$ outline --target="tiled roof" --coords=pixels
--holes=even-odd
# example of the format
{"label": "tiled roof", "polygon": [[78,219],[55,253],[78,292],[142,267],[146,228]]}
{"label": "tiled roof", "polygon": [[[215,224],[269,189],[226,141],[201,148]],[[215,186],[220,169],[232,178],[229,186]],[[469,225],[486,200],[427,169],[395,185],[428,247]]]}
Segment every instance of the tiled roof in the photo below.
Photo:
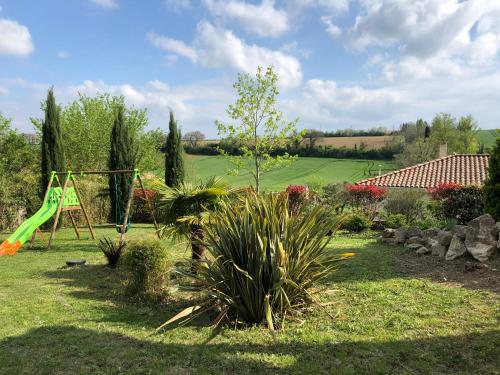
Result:
{"label": "tiled roof", "polygon": [[420,164],[395,171],[375,177],[362,180],[356,183],[359,185],[372,185],[384,187],[428,188],[435,187],[441,183],[446,182],[453,182],[462,185],[483,185],[488,175],[489,155],[467,154],[458,154],[444,157]]}

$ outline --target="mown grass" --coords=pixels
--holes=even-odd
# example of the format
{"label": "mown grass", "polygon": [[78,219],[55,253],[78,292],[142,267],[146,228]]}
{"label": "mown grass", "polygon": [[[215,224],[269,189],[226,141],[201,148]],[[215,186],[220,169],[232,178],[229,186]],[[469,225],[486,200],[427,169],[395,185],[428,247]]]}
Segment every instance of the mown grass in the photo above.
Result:
{"label": "mown grass", "polygon": [[[405,250],[378,245],[371,237],[339,237],[332,243],[332,251],[354,251],[359,255],[346,263],[321,286],[327,288],[320,299],[324,306],[316,309],[305,318],[290,320],[275,338],[263,327],[236,329],[225,327],[215,334],[207,316],[182,327],[171,327],[162,333],[153,334],[157,326],[191,302],[180,292],[174,293],[171,302],[161,306],[139,304],[126,297],[123,286],[124,276],[119,269],[111,270],[104,265],[104,258],[92,241],[75,241],[72,231],[65,229],[60,232],[51,250],[23,250],[14,257],[0,257],[0,317],[0,374],[9,374],[256,374],[386,374],[390,373],[405,374],[499,374],[500,364],[498,349],[500,342],[499,312],[500,306],[499,296],[486,290],[472,290],[421,279],[412,279],[395,271],[394,259]],[[153,235],[152,227],[136,226],[130,231],[129,239]],[[81,256],[90,263],[84,267],[65,269],[65,260]],[[171,255],[175,260],[189,255],[183,246],[172,246]],[[112,234],[112,229],[97,229],[99,236]]]}
{"label": "mown grass", "polygon": [[[362,160],[302,157],[288,167],[274,170],[267,173],[262,181],[262,187],[267,190],[281,190],[292,184],[306,184],[314,180],[323,184],[343,182],[347,181],[351,182],[359,180],[363,178],[370,177],[369,173],[377,175],[380,169],[383,173],[395,169],[394,163],[387,161],[373,160],[375,161]],[[231,165],[223,157],[211,156],[186,155],[186,169],[188,177],[193,180],[202,179],[204,180],[213,175],[222,176],[233,186],[247,186],[253,183],[249,174],[243,172],[238,176],[230,176],[226,174],[226,169]]]}

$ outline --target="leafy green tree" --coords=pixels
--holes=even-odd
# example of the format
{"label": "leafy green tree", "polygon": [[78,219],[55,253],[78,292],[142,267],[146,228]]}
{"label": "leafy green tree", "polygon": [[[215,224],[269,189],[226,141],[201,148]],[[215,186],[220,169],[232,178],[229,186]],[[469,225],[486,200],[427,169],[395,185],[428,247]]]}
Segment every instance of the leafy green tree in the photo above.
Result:
{"label": "leafy green tree", "polygon": [[478,126],[471,114],[467,116],[462,116],[459,120],[457,127],[458,135],[457,149],[456,152],[459,153],[473,153],[477,152],[479,147],[477,137],[478,130]]}
{"label": "leafy green tree", "polygon": [[185,173],[184,169],[183,150],[181,139],[181,133],[174,118],[173,112],[170,110],[169,131],[169,135],[168,133],[165,149],[165,184],[170,187],[180,186],[183,182]]}
{"label": "leafy green tree", "polygon": [[[131,134],[129,126],[125,120],[123,107],[119,107],[116,114],[114,123],[111,134],[111,146],[109,156],[109,161],[108,166],[109,170],[133,170],[136,165],[136,158],[137,152],[135,147],[134,140]],[[129,174],[109,174],[109,186],[111,201],[111,208],[110,219],[112,222],[119,223],[123,222],[124,218],[123,216],[125,211],[130,192],[133,175]]]}
{"label": "leafy green tree", "polygon": [[458,147],[458,137],[456,120],[449,114],[445,113],[440,113],[435,116],[432,122],[431,129],[431,134],[430,139],[437,149],[441,144],[448,144],[448,153],[454,152]]}
{"label": "leafy green tree", "polygon": [[23,135],[11,128],[11,120],[5,117],[0,112],[0,224],[0,231],[8,229],[13,230],[20,222],[23,218],[23,213],[29,215],[38,209],[40,203],[39,194],[40,168],[40,153],[37,145],[32,145],[28,143]]}
{"label": "leafy green tree", "polygon": [[489,213],[498,221],[500,221],[500,137],[497,137],[495,145],[491,151],[490,155],[489,168],[489,176],[484,186],[483,192],[484,192],[485,211]]}
{"label": "leafy green tree", "polygon": [[[142,109],[126,106],[124,96],[115,96],[105,93],[93,97],[81,94],[77,99],[61,108],[61,126],[64,136],[64,144],[67,167],[73,170],[86,170],[93,169],[102,170],[107,168],[111,144],[110,137],[118,107],[124,107],[124,118],[129,128],[132,137],[137,147],[137,164],[141,171],[153,171],[162,167],[163,159],[159,160],[160,154],[153,144],[153,139],[145,131],[148,121],[146,109]],[[41,131],[41,125],[43,121],[36,119],[30,119],[35,127]]]}
{"label": "leafy green tree", "polygon": [[288,122],[284,120],[282,112],[276,109],[276,103],[279,92],[277,85],[278,77],[271,66],[264,71],[263,67],[258,67],[255,78],[248,74],[239,74],[237,81],[233,86],[239,96],[236,102],[228,107],[227,112],[231,120],[238,122],[237,124],[225,124],[216,120],[216,125],[220,135],[230,141],[235,140],[239,144],[242,155],[237,156],[225,154],[234,167],[227,172],[236,176],[242,169],[250,172],[255,182],[255,190],[259,192],[262,175],[270,170],[285,166],[297,158],[287,153],[281,156],[271,156],[274,150],[292,145],[294,140],[294,132],[298,119]]}
{"label": "leafy green tree", "polygon": [[41,182],[40,191],[42,195],[44,194],[52,171],[65,171],[66,166],[64,148],[62,137],[62,132],[60,118],[60,107],[57,106],[52,87],[48,92],[45,104],[45,118],[42,125],[41,154]]}

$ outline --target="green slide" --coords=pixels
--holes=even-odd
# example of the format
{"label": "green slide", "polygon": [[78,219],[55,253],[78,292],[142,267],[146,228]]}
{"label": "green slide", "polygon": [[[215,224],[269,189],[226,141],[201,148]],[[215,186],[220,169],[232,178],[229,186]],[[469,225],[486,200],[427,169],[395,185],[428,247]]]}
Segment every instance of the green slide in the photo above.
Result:
{"label": "green slide", "polygon": [[[39,210],[31,217],[21,224],[17,230],[5,241],[0,246],[0,255],[14,255],[24,243],[29,240],[34,231],[52,217],[56,212],[62,193],[62,187],[53,187],[55,188],[50,188],[46,199]],[[80,203],[73,187],[69,187],[66,192],[62,208],[70,206],[79,206]]]}

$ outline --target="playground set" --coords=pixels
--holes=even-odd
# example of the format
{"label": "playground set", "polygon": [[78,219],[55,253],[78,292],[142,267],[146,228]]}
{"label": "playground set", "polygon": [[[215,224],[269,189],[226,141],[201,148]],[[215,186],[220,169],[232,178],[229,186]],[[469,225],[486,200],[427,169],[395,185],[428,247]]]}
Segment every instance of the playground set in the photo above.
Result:
{"label": "playground set", "polygon": [[[125,235],[130,226],[130,216],[133,198],[134,184],[138,182],[152,214],[155,230],[159,229],[152,208],[151,202],[147,194],[138,170],[130,170],[67,172],[52,171],[41,208],[32,216],[21,224],[11,236],[0,245],[0,255],[13,255],[29,240],[32,247],[37,233],[48,249],[52,245],[62,213],[67,212],[78,239],[80,239],[80,232],[74,217],[72,211],[81,210],[92,239],[95,241],[95,234],[77,184],[76,177],[84,177],[88,175],[112,175],[116,184],[116,175],[132,175],[132,180],[124,214],[122,215],[123,210],[117,204],[116,221],[115,227],[120,236],[120,243],[124,242]],[[46,242],[40,227],[55,215],[48,242]],[[60,186],[53,186],[56,182]],[[60,182],[64,175],[63,183]],[[118,196],[117,202],[121,201]]]}

